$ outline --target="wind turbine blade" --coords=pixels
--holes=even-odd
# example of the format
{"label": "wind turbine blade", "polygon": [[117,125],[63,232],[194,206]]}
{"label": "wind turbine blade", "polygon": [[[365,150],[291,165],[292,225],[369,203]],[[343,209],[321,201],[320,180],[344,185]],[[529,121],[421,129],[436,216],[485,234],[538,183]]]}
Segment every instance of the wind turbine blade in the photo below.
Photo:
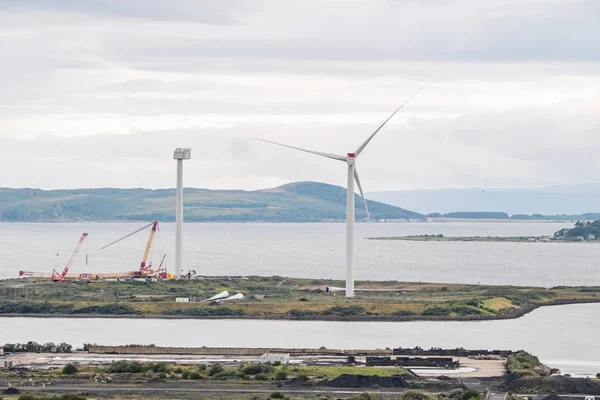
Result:
{"label": "wind turbine blade", "polygon": [[342,161],[346,161],[346,157],[344,156],[337,155],[328,153],[319,152],[311,150],[304,149],[292,146],[271,141],[258,138],[252,137],[252,139],[272,144],[293,149],[313,154],[328,158],[337,160]]}
{"label": "wind turbine blade", "polygon": [[368,208],[367,202],[365,197],[363,191],[357,171],[356,166],[354,168],[354,177],[356,182],[364,204],[369,224],[372,235],[372,224],[370,214]]}
{"label": "wind turbine blade", "polygon": [[366,141],[355,151],[355,156],[358,157],[358,156],[375,136],[392,117],[406,104],[414,97],[424,88],[422,86],[420,89],[411,96],[394,111],[380,126],[376,129],[372,135],[368,137]]}

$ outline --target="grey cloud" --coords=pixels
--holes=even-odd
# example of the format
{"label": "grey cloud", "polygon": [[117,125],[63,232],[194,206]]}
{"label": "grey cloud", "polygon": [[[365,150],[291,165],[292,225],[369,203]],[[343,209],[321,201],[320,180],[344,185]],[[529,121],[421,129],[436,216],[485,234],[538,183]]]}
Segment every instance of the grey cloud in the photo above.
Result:
{"label": "grey cloud", "polygon": [[113,17],[146,19],[154,21],[171,20],[217,23],[230,23],[234,21],[236,14],[248,12],[260,4],[260,0],[250,2],[241,0],[171,0],[167,1],[159,0],[105,0],[83,1],[59,0],[29,0],[25,2],[18,0],[4,0],[0,5],[5,11],[32,12],[62,12],[83,14],[95,17]]}
{"label": "grey cloud", "polygon": [[[249,10],[237,2],[188,2],[184,6],[158,1],[140,3],[103,0],[95,2],[22,2],[29,9],[53,10],[57,13],[80,9],[90,19],[82,40],[97,40],[102,45],[95,51],[108,61],[148,70],[183,70],[201,72],[204,67],[201,57],[236,57],[242,59],[260,58],[289,60],[348,61],[394,60],[401,61],[556,61],[600,61],[600,26],[597,22],[598,3],[592,0],[586,1],[529,2],[519,1],[494,2],[468,1],[438,2],[385,2],[375,3],[363,1],[335,2],[307,2],[297,3],[272,1],[260,5],[260,13]],[[239,13],[240,21],[226,30],[213,30],[210,25],[203,24],[202,17],[221,13]],[[153,21],[130,25],[127,21],[116,21],[121,29],[114,31],[102,24],[102,16],[109,11],[118,15],[151,16]],[[155,26],[156,21],[169,21],[172,13],[200,20],[196,24]],[[15,18],[34,20],[43,27],[45,20],[60,18],[56,14],[44,15],[17,14]],[[68,34],[74,40],[72,31],[60,29],[54,35]]]}
{"label": "grey cloud", "polygon": [[[172,147],[185,145],[195,148],[194,159],[187,166],[186,183],[201,187],[259,188],[292,180],[317,180],[345,184],[344,169],[321,159],[248,141],[247,136],[258,136],[324,151],[351,152],[413,88],[426,83],[426,91],[370,145],[360,162],[363,184],[368,191],[417,187],[534,185],[597,180],[598,166],[594,160],[600,148],[597,117],[600,49],[599,1],[407,1],[305,1],[301,2],[189,1],[38,1],[0,3],[0,87],[0,170],[15,172],[3,175],[0,185],[60,187],[127,186],[173,187]],[[120,126],[128,135],[97,134]],[[78,135],[67,139],[50,133]],[[26,135],[37,140],[15,139]],[[555,103],[563,98],[580,99]],[[215,124],[226,128],[204,128]]]}
{"label": "grey cloud", "polygon": [[[174,174],[171,152],[176,145],[193,147],[193,160],[186,164],[186,184],[197,187],[257,189],[295,180],[315,180],[345,185],[345,173],[343,166],[330,160],[249,140],[251,135],[318,150],[337,153],[351,151],[374,129],[371,124],[341,126],[302,124],[269,124],[261,125],[241,124],[222,129],[203,128],[148,131],[127,135],[97,135],[72,138],[40,137],[36,140],[28,141],[0,137],[0,169],[22,172],[3,176],[2,186],[87,187],[107,186],[126,187],[172,187]],[[411,118],[404,124],[390,124],[369,146],[359,161],[363,184],[368,191],[414,188],[460,186],[503,187],[530,186],[597,181],[600,166],[595,157],[600,150],[600,137],[597,132],[600,121],[596,115],[564,114],[549,117],[540,111],[509,111],[438,120]]]}

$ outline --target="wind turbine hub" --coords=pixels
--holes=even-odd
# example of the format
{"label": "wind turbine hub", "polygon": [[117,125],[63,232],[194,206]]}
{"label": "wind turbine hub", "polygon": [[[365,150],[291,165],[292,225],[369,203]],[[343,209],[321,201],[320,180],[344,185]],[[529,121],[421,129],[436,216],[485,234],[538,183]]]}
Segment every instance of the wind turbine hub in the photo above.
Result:
{"label": "wind turbine hub", "polygon": [[348,153],[347,156],[346,160],[349,165],[354,165],[356,156],[355,157],[355,153]]}

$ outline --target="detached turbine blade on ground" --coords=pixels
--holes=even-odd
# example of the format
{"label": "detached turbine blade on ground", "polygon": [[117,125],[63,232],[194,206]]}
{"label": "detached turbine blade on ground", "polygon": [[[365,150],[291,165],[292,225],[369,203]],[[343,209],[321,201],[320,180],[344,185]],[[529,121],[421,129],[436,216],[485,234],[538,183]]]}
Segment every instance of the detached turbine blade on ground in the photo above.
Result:
{"label": "detached turbine blade on ground", "polygon": [[328,158],[337,160],[342,161],[346,161],[346,157],[333,154],[320,152],[301,148],[296,147],[271,141],[258,138],[252,137],[252,139],[272,144],[293,149],[313,154]]}
{"label": "detached turbine blade on ground", "polygon": [[411,96],[403,103],[384,121],[374,132],[355,152],[356,158],[361,153],[368,144],[390,119],[406,104],[414,97],[424,88],[422,86],[420,89]]}
{"label": "detached turbine blade on ground", "polygon": [[370,215],[368,208],[366,199],[364,195],[364,194],[357,171],[356,167],[355,166],[354,173],[354,177],[356,182],[364,204],[369,224],[371,232],[371,235],[373,232],[372,227],[372,223]]}

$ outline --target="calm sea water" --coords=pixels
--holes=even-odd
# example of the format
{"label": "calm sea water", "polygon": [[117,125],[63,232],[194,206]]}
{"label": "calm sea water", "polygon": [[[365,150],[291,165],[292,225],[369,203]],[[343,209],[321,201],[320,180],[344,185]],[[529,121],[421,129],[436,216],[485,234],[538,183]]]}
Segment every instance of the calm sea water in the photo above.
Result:
{"label": "calm sea water", "polygon": [[[593,374],[600,372],[599,304],[542,308],[518,320],[469,322],[317,322],[230,320],[209,321],[197,320],[173,320],[0,318],[0,342],[47,341],[64,341],[79,345],[86,341],[107,344],[142,343],[175,346],[272,346],[366,348],[401,346],[491,348],[525,349],[539,355],[543,361],[568,373]],[[529,236],[548,235],[571,224],[541,223],[442,223],[402,224],[374,224],[372,233],[366,223],[357,225],[357,279],[528,285],[544,286],[567,285],[600,285],[598,262],[600,258],[600,245],[583,244],[415,242],[364,240],[369,236],[441,234],[448,236]],[[202,275],[275,275],[299,277],[342,278],[344,274],[344,224],[185,224],[186,265]],[[16,224],[2,223],[0,227],[0,278],[15,277],[20,269],[47,272],[65,263],[82,232],[90,232],[89,239],[73,266],[73,272],[123,271],[138,269],[149,231],[142,232],[104,250],[100,247],[142,226],[134,223]],[[173,264],[174,224],[163,224],[152,255],[156,264],[165,252],[168,266]]]}
{"label": "calm sea water", "polygon": [[[599,267],[600,245],[587,244],[495,243],[373,241],[364,239],[369,236],[432,234],[442,233],[447,236],[490,236],[549,235],[572,224],[552,223],[396,223],[374,224],[372,233],[367,224],[357,224],[357,279],[526,285],[546,286],[565,285],[600,285]],[[340,279],[344,277],[345,224],[185,224],[186,267],[195,269],[199,275],[273,275]],[[52,268],[64,265],[81,234],[89,231],[88,242],[73,265],[72,272],[124,271],[138,269],[149,232],[144,231],[104,250],[100,247],[142,226],[136,223],[106,223],[22,224],[0,223],[0,278],[14,277],[22,270],[51,272]],[[162,224],[159,239],[153,249],[154,264],[159,263],[161,254],[167,253],[166,265],[174,265],[174,224]],[[85,265],[86,250],[89,264]]]}
{"label": "calm sea water", "polygon": [[154,344],[162,346],[221,346],[244,347],[288,347],[311,348],[323,346],[346,349],[420,346],[424,347],[510,349],[516,350],[524,349],[538,355],[542,361],[567,373],[579,375],[594,375],[600,371],[600,321],[597,317],[600,313],[600,304],[588,304],[548,307],[539,309],[519,319],[499,321],[480,321],[356,322],[228,320],[77,319],[47,318],[0,318],[0,342],[25,342],[31,340],[39,342],[67,342],[80,346],[85,342],[109,345],[135,344]]}

